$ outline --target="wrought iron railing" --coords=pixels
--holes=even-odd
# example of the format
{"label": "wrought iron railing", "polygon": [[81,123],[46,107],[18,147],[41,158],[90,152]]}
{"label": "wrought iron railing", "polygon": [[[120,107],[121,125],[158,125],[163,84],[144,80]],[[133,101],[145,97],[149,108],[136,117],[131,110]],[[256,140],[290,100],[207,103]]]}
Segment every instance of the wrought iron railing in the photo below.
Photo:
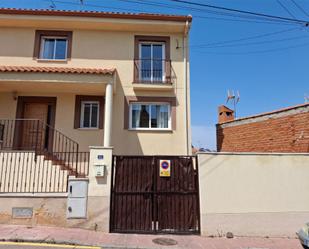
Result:
{"label": "wrought iron railing", "polygon": [[174,77],[172,76],[173,72],[171,64],[171,60],[159,59],[135,59],[134,62],[134,82],[137,83],[147,83],[151,84],[152,83],[171,84]]}
{"label": "wrought iron railing", "polygon": [[[87,152],[79,152],[79,144],[53,127],[39,120],[33,119],[16,119],[12,120],[8,119],[0,119],[0,150],[19,150],[34,151],[36,156],[43,155],[45,159],[52,161],[54,165],[60,165],[64,170],[68,170],[72,176],[72,174],[79,176],[86,176],[88,173],[87,163],[81,164],[82,160],[87,157]],[[89,161],[89,155],[88,157],[88,163]]]}

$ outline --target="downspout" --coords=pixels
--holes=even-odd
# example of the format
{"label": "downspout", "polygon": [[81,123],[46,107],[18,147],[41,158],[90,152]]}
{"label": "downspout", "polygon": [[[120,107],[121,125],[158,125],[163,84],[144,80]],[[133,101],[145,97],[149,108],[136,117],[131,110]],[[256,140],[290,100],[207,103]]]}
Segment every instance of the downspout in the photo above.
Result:
{"label": "downspout", "polygon": [[190,102],[188,90],[189,90],[188,73],[188,57],[189,43],[188,34],[190,30],[191,23],[187,19],[185,26],[183,39],[183,43],[184,63],[184,82],[185,108],[185,112],[184,119],[186,126],[185,125],[186,141],[186,147],[187,155],[191,155],[192,154],[191,143],[191,133],[190,128],[191,130],[190,121],[190,117],[189,110],[190,112],[189,106]]}

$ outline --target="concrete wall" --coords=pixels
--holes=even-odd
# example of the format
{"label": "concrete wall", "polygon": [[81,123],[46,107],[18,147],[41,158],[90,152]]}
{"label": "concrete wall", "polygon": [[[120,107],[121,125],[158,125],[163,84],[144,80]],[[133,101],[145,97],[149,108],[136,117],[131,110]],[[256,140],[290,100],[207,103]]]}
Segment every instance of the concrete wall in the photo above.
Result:
{"label": "concrete wall", "polygon": [[[41,24],[38,20],[37,25],[30,27],[6,27],[0,27],[1,42],[0,59],[3,65],[12,66],[40,66],[63,67],[108,68],[116,68],[117,72],[116,89],[113,102],[113,125],[112,142],[115,154],[135,154],[139,155],[166,154],[187,154],[187,145],[192,143],[187,141],[185,114],[185,95],[184,70],[184,51],[176,46],[182,46],[183,36],[182,31],[172,32],[165,30],[165,25],[161,26],[160,32],[141,32],[138,28],[134,31],[116,31],[104,30],[104,25],[98,30],[91,30],[69,27],[65,29],[73,31],[72,52],[72,58],[65,62],[44,62],[33,59],[33,54],[35,31]],[[0,82],[0,118],[15,118],[16,102],[12,98],[12,92],[16,91],[18,96],[57,96],[56,128],[81,144],[81,150],[88,150],[89,145],[103,145],[103,130],[73,130],[73,122],[75,95],[79,94],[90,95],[104,95],[104,84],[95,91],[91,88],[87,89],[87,83],[69,87],[61,87],[60,81],[46,84],[23,82],[22,80],[25,74],[20,73],[20,82]],[[171,89],[154,88],[146,89],[137,89],[133,87],[134,51],[134,35],[170,36],[171,42],[171,57],[173,70],[176,77],[174,85]],[[124,96],[157,96],[176,97],[177,101],[176,114],[176,130],[170,131],[130,131],[124,128]],[[62,29],[58,22],[54,24],[50,22],[48,29]],[[46,74],[45,82],[52,78],[51,74]]]}
{"label": "concrete wall", "polygon": [[201,228],[203,235],[220,235],[228,232],[232,232],[237,235],[253,236],[295,236],[295,232],[303,226],[303,224],[309,221],[309,199],[306,193],[309,188],[309,183],[308,179],[309,173],[309,154],[219,154],[206,154],[198,154],[199,168],[200,200],[201,214]]}

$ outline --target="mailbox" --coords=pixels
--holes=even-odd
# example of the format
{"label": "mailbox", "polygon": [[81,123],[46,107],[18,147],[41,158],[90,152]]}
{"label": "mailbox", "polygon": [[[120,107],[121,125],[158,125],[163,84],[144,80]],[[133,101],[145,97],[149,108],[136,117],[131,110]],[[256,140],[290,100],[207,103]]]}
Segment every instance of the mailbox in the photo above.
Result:
{"label": "mailbox", "polygon": [[106,165],[105,165],[101,163],[96,163],[98,164],[94,164],[95,170],[95,177],[104,177],[105,175],[105,173]]}

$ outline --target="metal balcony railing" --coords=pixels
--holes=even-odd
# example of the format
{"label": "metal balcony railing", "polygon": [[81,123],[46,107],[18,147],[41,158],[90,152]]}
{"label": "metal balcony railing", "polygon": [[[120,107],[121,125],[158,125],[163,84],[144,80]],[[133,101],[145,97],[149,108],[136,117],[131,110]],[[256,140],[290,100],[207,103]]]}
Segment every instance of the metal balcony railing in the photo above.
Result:
{"label": "metal balcony railing", "polygon": [[173,79],[172,75],[173,69],[172,71],[171,60],[159,59],[135,59],[134,62],[134,82],[136,83],[161,84],[171,84]]}

